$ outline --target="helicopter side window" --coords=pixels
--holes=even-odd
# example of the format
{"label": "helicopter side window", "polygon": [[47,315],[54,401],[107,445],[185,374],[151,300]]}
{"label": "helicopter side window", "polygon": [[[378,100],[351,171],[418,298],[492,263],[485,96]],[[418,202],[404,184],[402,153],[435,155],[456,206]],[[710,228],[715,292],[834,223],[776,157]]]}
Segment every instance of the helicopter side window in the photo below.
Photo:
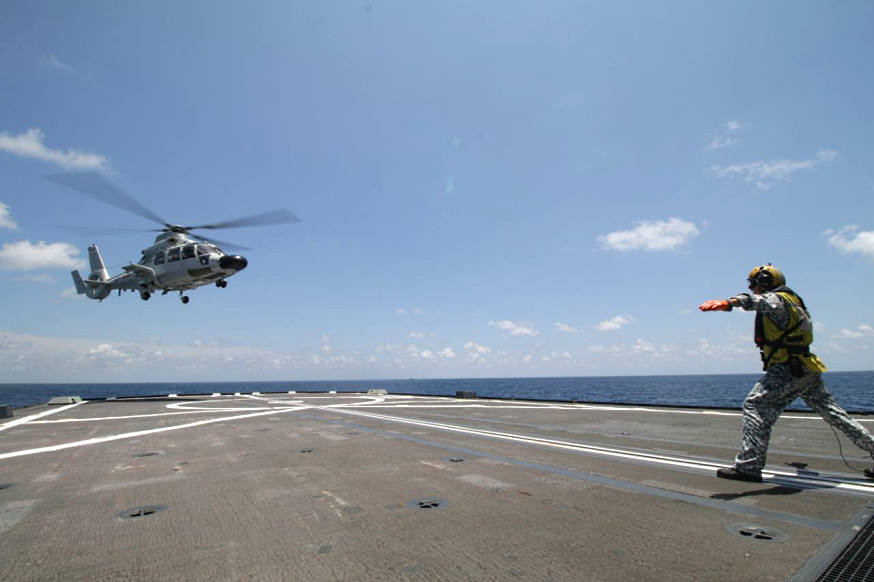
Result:
{"label": "helicopter side window", "polygon": [[165,255],[163,251],[160,251],[155,254],[154,259],[154,264],[157,265],[164,264],[165,260]]}
{"label": "helicopter side window", "polygon": [[196,248],[200,264],[204,265],[208,265],[209,261],[209,256],[212,252],[211,248],[206,245],[198,244]]}
{"label": "helicopter side window", "polygon": [[167,262],[180,261],[180,255],[181,247],[174,247],[169,250],[167,254]]}
{"label": "helicopter side window", "polygon": [[187,245],[181,249],[181,257],[184,261],[184,259],[194,258],[195,254],[195,249],[194,245]]}

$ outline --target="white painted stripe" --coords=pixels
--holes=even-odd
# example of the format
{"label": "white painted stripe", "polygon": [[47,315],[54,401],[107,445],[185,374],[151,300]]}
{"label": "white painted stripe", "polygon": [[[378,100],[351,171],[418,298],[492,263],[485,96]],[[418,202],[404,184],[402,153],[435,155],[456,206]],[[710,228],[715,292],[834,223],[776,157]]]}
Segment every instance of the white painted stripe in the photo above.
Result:
{"label": "white painted stripe", "polygon": [[86,401],[76,403],[55,408],[33,415],[8,422],[0,426],[0,431],[33,421],[40,418],[66,410],[67,410],[85,403]]}
{"label": "white painted stripe", "polygon": [[176,415],[201,414],[205,413],[226,411],[257,410],[264,410],[263,406],[254,409],[250,408],[231,408],[195,409],[188,409],[184,407],[179,407],[185,410],[178,412],[168,412],[147,414],[120,416],[95,417],[81,418],[70,418],[47,420],[35,420],[30,422],[33,424],[53,424],[64,423],[87,422],[110,420],[120,420],[138,418],[156,417]]}
{"label": "white painted stripe", "polygon": [[131,432],[55,445],[0,454],[0,460],[22,456],[62,450],[72,448],[137,437],[158,433],[191,428],[208,424],[261,416],[306,409],[307,407],[275,409],[267,411],[206,420],[172,426]]}
{"label": "white painted stripe", "polygon": [[[698,470],[703,472],[712,473],[726,464],[711,461],[626,450],[609,447],[603,447],[490,430],[478,429],[420,420],[350,410],[332,406],[330,410],[346,414],[373,418],[380,420],[414,425],[505,440],[546,446],[568,450],[573,450],[589,454],[616,459],[650,463],[661,466]],[[848,481],[837,476],[821,475],[801,476],[781,470],[766,469],[763,473],[763,479],[775,478],[782,482],[795,484],[804,487],[826,487],[858,492],[874,493],[874,482],[859,480]]]}
{"label": "white painted stripe", "polygon": [[[481,401],[465,400],[459,400],[455,403],[448,403],[444,400],[432,400],[423,398],[422,400],[410,400],[411,403],[398,402],[380,404],[376,403],[346,403],[328,406],[332,408],[364,407],[369,408],[442,408],[521,409],[535,409],[597,411],[662,413],[675,414],[738,417],[742,417],[742,412],[700,409],[677,409],[651,408],[631,406],[611,406],[589,405],[557,403],[519,403],[518,401],[490,400],[488,404]],[[794,414],[782,414],[781,420],[825,421],[819,415],[808,413],[801,413],[805,416]],[[854,418],[859,422],[874,422],[874,418]],[[440,404],[424,404],[421,402],[429,400]],[[507,403],[498,405],[492,403]]]}

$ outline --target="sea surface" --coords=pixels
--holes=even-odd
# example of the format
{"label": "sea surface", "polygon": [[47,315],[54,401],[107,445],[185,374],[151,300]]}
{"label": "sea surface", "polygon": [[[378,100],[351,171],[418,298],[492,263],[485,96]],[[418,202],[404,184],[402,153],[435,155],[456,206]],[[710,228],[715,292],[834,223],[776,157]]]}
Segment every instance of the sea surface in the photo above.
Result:
{"label": "sea surface", "polygon": [[[164,396],[171,394],[249,393],[254,392],[320,391],[361,392],[373,388],[384,388],[391,394],[437,395],[454,396],[457,391],[472,391],[481,397],[584,402],[682,406],[738,408],[760,374],[731,375],[629,376],[470,379],[416,379],[394,380],[247,382],[68,384],[0,384],[0,403],[17,408],[44,403],[54,396],[80,396],[86,400],[132,396]],[[874,412],[874,371],[830,372],[823,375],[828,388],[845,409],[858,412]],[[801,400],[796,400],[788,409],[807,410]]]}

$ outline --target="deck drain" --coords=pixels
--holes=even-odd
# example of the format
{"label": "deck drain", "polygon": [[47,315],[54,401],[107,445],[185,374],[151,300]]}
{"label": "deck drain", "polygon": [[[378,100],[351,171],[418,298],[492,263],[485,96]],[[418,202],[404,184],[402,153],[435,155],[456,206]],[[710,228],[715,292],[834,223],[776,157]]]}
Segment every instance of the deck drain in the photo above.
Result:
{"label": "deck drain", "polygon": [[299,449],[298,452],[301,453],[312,453],[316,450],[315,449],[309,448],[305,448],[303,449]]}
{"label": "deck drain", "polygon": [[132,454],[131,456],[137,458],[155,456],[159,455],[163,455],[165,453],[162,451],[143,451],[145,452],[140,452]]}
{"label": "deck drain", "polygon": [[781,542],[788,539],[788,535],[776,529],[756,524],[744,523],[731,524],[726,526],[727,531],[739,537],[760,541],[772,541]]}
{"label": "deck drain", "polygon": [[156,513],[165,509],[164,506],[156,505],[152,505],[150,506],[146,506],[138,507],[122,511],[117,514],[120,519],[136,519],[148,516]]}
{"label": "deck drain", "polygon": [[445,507],[447,502],[444,500],[429,497],[408,502],[407,506],[414,509],[433,509]]}
{"label": "deck drain", "polygon": [[453,463],[458,463],[463,462],[466,460],[464,458],[460,457],[447,457],[446,460]]}
{"label": "deck drain", "polygon": [[861,581],[874,579],[874,561],[871,560],[872,550],[874,546],[874,519],[869,515],[864,517],[868,520],[857,532],[846,546],[836,555],[832,561],[820,574],[814,581],[818,582]]}

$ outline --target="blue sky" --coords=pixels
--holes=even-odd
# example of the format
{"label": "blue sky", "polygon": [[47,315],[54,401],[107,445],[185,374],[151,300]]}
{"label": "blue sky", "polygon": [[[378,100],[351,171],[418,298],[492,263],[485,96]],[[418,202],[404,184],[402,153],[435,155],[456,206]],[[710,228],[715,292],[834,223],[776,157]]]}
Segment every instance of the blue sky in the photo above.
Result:
{"label": "blue sky", "polygon": [[[806,300],[816,322],[815,349],[833,370],[871,369],[874,341],[874,201],[874,70],[874,6],[867,2],[801,3],[390,2],[365,0],[354,2],[117,2],[3,2],[0,24],[0,341],[2,382],[176,381],[604,375],[756,372],[759,358],[751,343],[752,313],[699,313],[698,303],[744,291],[746,273],[755,265],[773,261]],[[151,235],[73,234],[50,225],[149,228],[152,224],[42,179],[47,173],[98,170],[172,223],[204,223],[288,207],[303,220],[296,225],[216,231],[215,237],[249,247],[249,269],[230,279],[228,288],[203,287],[184,306],[174,294],[144,302],[130,292],[99,303],[74,295],[69,270],[84,266],[88,244],[97,242],[112,272],[138,257]]]}

